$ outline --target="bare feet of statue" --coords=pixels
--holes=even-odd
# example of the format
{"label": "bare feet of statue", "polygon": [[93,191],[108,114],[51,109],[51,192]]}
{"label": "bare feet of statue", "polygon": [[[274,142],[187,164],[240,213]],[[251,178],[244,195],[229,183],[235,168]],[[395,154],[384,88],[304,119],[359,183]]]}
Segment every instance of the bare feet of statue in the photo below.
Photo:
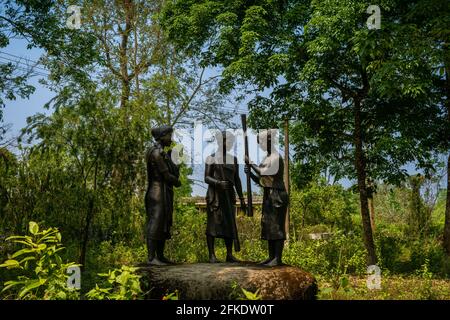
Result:
{"label": "bare feet of statue", "polygon": [[154,257],[154,258],[148,261],[148,264],[152,266],[165,266],[168,264],[160,260],[156,257]]}
{"label": "bare feet of statue", "polygon": [[262,265],[269,267],[273,267],[282,265],[281,259],[280,261],[278,258],[273,258],[272,260]]}
{"label": "bare feet of statue", "polygon": [[239,260],[232,255],[227,255],[226,260],[226,262],[233,263],[237,263],[241,261]]}
{"label": "bare feet of statue", "polygon": [[160,257],[159,259],[160,261],[169,265],[173,265],[177,263],[171,261],[165,257]]}
{"label": "bare feet of statue", "polygon": [[213,255],[209,257],[209,263],[218,263],[221,262],[217,259],[215,255]]}
{"label": "bare feet of statue", "polygon": [[260,265],[264,265],[270,262],[275,258],[272,257],[271,257],[267,258],[267,259],[263,261],[258,263]]}

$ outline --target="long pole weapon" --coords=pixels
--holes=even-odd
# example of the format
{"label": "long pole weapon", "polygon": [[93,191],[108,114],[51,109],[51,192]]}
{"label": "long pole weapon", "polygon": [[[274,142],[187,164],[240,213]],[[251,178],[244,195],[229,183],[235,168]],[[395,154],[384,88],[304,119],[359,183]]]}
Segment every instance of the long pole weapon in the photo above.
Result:
{"label": "long pole weapon", "polygon": [[[254,216],[253,215],[252,192],[251,187],[251,181],[250,170],[246,175],[247,197],[247,211],[248,209],[247,215],[250,217]],[[247,121],[246,116],[245,114],[241,114],[241,118],[243,130],[244,138],[245,156],[249,158],[249,150],[247,132]],[[250,166],[248,165],[246,164],[246,166]]]}

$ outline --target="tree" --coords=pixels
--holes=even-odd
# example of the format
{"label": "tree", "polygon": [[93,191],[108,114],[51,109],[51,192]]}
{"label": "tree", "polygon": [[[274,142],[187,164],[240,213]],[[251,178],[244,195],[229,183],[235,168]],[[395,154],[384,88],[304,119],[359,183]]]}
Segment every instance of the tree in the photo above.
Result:
{"label": "tree", "polygon": [[365,244],[368,264],[375,264],[377,260],[370,221],[367,181],[380,179],[390,182],[397,182],[407,177],[402,165],[416,160],[422,168],[431,169],[433,147],[427,136],[442,127],[442,111],[436,101],[440,99],[435,93],[433,83],[436,79],[432,69],[436,62],[431,43],[415,24],[399,24],[399,19],[408,13],[408,6],[401,1],[382,1],[378,4],[383,10],[382,30],[368,30],[366,26],[368,1],[304,1],[235,3],[231,1],[175,1],[165,12],[166,27],[172,39],[189,52],[200,54],[208,63],[224,65],[222,88],[228,90],[238,85],[253,84],[259,92],[270,89],[271,95],[259,95],[249,104],[253,125],[260,127],[274,126],[285,118],[294,118],[293,138],[297,159],[310,168],[309,172],[327,168],[338,177],[348,177],[357,181]]}
{"label": "tree", "polygon": [[[56,1],[0,0],[0,49],[9,45],[12,38],[26,39],[28,49],[37,48],[42,48],[51,56],[58,56],[60,60],[71,61],[71,72],[81,82],[85,82],[86,79],[81,71],[96,53],[92,49],[92,38],[89,34],[68,29],[66,25],[66,10],[59,10]],[[0,63],[0,108],[4,107],[5,100],[14,100],[18,97],[27,98],[33,93],[35,88],[28,83],[29,78],[36,75],[35,70],[36,65],[14,59],[8,58]],[[0,109],[0,120],[2,119]]]}
{"label": "tree", "polygon": [[446,253],[450,255],[450,169],[450,80],[450,46],[449,42],[450,34],[450,2],[443,0],[418,0],[408,2],[407,7],[409,13],[401,17],[401,22],[407,24],[414,24],[418,26],[421,32],[416,35],[432,40],[427,54],[435,56],[435,62],[433,67],[433,71],[436,76],[434,80],[434,92],[438,97],[438,103],[442,110],[443,123],[434,130],[429,131],[430,138],[429,140],[435,150],[447,155],[447,192],[443,243],[443,247]]}

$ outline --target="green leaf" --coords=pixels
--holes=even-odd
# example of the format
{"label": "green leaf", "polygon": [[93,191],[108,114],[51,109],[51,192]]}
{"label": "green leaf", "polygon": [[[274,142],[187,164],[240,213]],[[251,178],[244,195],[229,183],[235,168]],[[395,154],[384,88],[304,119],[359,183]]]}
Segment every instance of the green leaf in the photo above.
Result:
{"label": "green leaf", "polygon": [[2,292],[6,291],[12,287],[18,285],[25,283],[25,281],[9,281],[4,283],[5,287],[2,290]]}
{"label": "green leaf", "polygon": [[20,265],[18,261],[14,260],[7,260],[2,264],[1,263],[0,267],[4,267],[9,269],[20,268]]}
{"label": "green leaf", "polygon": [[32,221],[30,221],[29,224],[29,230],[31,234],[36,235],[39,231],[39,227],[37,223]]}
{"label": "green leaf", "polygon": [[14,253],[14,254],[10,257],[15,258],[24,254],[31,253],[37,251],[34,249],[24,249],[20,250]]}
{"label": "green leaf", "polygon": [[345,288],[349,285],[349,281],[347,277],[342,277],[340,283],[341,281],[341,287]]}
{"label": "green leaf", "polygon": [[322,289],[319,291],[323,294],[331,294],[333,292],[333,288],[329,287],[327,288]]}
{"label": "green leaf", "polygon": [[46,283],[47,280],[45,279],[39,279],[37,280],[31,280],[26,282],[28,283],[26,286],[19,294],[18,298],[22,298],[30,291],[41,286]]}

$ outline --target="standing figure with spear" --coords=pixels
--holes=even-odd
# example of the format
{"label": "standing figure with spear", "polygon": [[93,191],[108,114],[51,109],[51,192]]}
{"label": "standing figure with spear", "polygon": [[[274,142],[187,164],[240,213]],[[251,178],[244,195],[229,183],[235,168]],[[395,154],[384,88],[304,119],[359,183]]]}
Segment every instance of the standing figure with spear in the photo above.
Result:
{"label": "standing figure with spear", "polygon": [[232,255],[233,245],[234,242],[235,251],[240,252],[240,246],[236,224],[236,210],[235,206],[237,193],[240,200],[242,210],[246,212],[245,202],[243,196],[241,181],[239,175],[239,169],[236,157],[226,153],[234,147],[235,137],[229,132],[224,131],[216,133],[216,139],[218,146],[218,150],[213,154],[207,157],[205,168],[205,181],[208,185],[206,198],[207,208],[207,224],[206,233],[209,256],[209,262],[214,263],[219,262],[216,257],[214,249],[215,238],[223,238],[227,249],[226,262],[240,262]]}
{"label": "standing figure with spear", "polygon": [[257,137],[258,143],[262,150],[268,153],[259,166],[251,163],[248,155],[244,156],[246,164],[245,169],[246,174],[250,175],[253,181],[264,188],[261,223],[261,238],[268,241],[269,258],[260,263],[266,266],[277,266],[282,264],[282,253],[286,236],[285,223],[289,199],[283,179],[284,165],[284,161],[281,155],[274,149],[272,140],[276,134],[272,129],[261,131]]}

